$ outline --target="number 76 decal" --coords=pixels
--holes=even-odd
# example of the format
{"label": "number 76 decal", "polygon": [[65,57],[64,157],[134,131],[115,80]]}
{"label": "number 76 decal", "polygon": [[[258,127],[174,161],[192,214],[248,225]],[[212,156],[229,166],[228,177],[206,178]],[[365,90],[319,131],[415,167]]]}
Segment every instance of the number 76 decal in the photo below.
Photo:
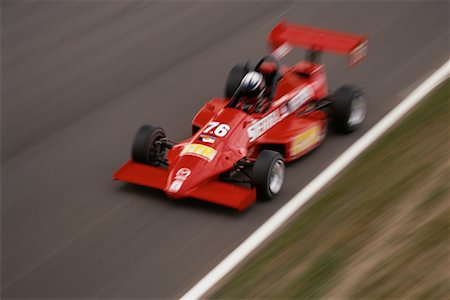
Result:
{"label": "number 76 decal", "polygon": [[205,129],[204,128],[203,133],[212,134],[213,134],[219,137],[223,137],[227,134],[230,129],[230,126],[227,124],[219,124],[221,123],[216,121],[213,121],[209,122]]}

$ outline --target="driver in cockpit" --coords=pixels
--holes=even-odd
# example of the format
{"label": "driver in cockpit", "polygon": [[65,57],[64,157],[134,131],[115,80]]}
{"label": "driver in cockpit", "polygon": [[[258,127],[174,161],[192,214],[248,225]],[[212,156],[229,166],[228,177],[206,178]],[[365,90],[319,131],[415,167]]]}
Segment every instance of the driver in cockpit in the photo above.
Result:
{"label": "driver in cockpit", "polygon": [[256,71],[251,71],[246,74],[242,80],[238,88],[238,93],[241,98],[237,107],[249,113],[254,113],[259,112],[265,109],[270,104],[268,100],[267,89],[264,78],[262,74]]}

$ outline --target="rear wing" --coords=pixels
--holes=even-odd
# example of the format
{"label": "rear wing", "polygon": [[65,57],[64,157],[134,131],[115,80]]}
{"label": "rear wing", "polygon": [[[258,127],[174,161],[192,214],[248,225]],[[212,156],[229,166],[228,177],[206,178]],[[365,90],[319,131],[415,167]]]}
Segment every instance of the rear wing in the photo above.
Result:
{"label": "rear wing", "polygon": [[353,66],[364,59],[367,55],[368,41],[366,36],[350,34],[315,28],[306,26],[291,24],[285,22],[281,22],[271,31],[268,37],[268,42],[272,49],[272,55],[279,59],[286,55],[294,46],[299,47],[306,48],[310,50],[312,54],[324,51],[342,55],[348,55],[349,61],[349,65]]}

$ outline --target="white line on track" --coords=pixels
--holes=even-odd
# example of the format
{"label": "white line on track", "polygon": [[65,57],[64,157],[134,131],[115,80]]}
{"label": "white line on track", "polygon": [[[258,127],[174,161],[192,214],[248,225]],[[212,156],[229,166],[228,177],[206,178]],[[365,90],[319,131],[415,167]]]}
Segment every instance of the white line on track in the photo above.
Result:
{"label": "white line on track", "polygon": [[213,269],[185,294],[180,299],[187,300],[199,299],[211,288],[241,262],[279,228],[309,200],[313,196],[347,166],[357,157],[418,103],[432,90],[449,76],[450,72],[450,60],[449,60],[437,70],[413,91],[399,104],[365,134],[353,144],[332,163],[281,208],[242,243]]}

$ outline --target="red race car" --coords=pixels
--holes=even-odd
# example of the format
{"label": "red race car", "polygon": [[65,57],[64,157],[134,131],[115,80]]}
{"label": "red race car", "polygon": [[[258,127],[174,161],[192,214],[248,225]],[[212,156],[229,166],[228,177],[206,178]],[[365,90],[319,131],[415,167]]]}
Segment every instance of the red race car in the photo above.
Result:
{"label": "red race car", "polygon": [[[170,198],[177,199],[191,197],[230,207],[242,211],[258,199],[271,199],[280,192],[284,178],[285,163],[303,156],[321,144],[327,133],[328,119],[343,133],[353,132],[364,120],[367,108],[366,100],[361,90],[350,85],[344,85],[329,96],[323,65],[319,64],[320,52],[325,51],[348,55],[350,65],[355,65],[367,55],[367,38],[363,36],[341,33],[281,22],[269,33],[268,42],[273,51],[252,67],[247,64],[238,64],[231,71],[226,82],[224,98],[214,98],[205,104],[192,121],[192,136],[185,141],[174,143],[168,140],[162,128],[148,125],[142,126],[136,134],[132,147],[132,158],[113,175],[114,179],[163,190]],[[306,59],[290,67],[280,64],[279,60],[295,46],[307,48]]]}

